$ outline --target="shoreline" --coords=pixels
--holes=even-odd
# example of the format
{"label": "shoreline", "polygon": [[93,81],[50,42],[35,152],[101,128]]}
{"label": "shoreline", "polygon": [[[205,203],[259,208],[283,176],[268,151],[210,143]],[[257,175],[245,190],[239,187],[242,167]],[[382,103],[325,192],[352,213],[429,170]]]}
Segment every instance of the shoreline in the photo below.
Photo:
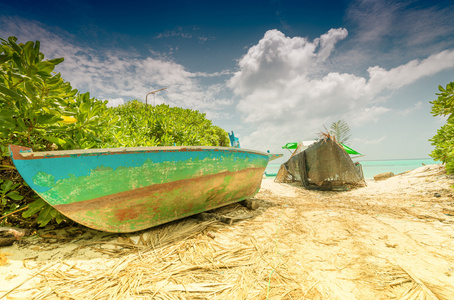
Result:
{"label": "shoreline", "polygon": [[[372,160],[368,161],[364,160],[352,160],[357,161],[362,165],[363,172],[366,179],[372,179],[376,175],[388,172],[392,172],[396,175],[411,171],[425,165],[442,165],[442,163],[435,161],[431,158],[424,159],[404,159],[382,160]],[[281,164],[274,163],[270,163],[267,168],[265,172],[272,173],[277,173]]]}

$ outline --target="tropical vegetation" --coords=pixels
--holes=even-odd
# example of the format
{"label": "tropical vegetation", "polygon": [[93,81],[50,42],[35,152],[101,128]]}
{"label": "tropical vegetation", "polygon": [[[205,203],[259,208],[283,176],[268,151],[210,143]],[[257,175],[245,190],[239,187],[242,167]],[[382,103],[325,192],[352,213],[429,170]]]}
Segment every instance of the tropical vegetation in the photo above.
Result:
{"label": "tropical vegetation", "polygon": [[30,147],[35,151],[48,150],[148,146],[189,145],[227,146],[229,142],[227,132],[213,124],[203,113],[193,110],[161,105],[154,107],[148,106],[136,100],[114,108],[108,108],[107,102],[91,97],[89,93],[82,93],[72,87],[70,83],[65,81],[59,73],[54,72],[55,67],[64,61],[64,58],[46,59],[40,51],[40,41],[19,43],[14,36],[0,40],[0,225],[9,224],[26,227],[44,226],[52,220],[60,224],[65,218],[35,194],[22,179],[11,162],[8,151],[8,144],[14,144]]}
{"label": "tropical vegetation", "polygon": [[448,173],[454,173],[454,82],[452,82],[447,84],[445,88],[440,85],[439,88],[438,98],[430,102],[432,104],[432,108],[431,112],[433,116],[440,116],[447,117],[446,123],[438,130],[436,135],[430,140],[435,148],[430,154],[433,159],[443,162]]}

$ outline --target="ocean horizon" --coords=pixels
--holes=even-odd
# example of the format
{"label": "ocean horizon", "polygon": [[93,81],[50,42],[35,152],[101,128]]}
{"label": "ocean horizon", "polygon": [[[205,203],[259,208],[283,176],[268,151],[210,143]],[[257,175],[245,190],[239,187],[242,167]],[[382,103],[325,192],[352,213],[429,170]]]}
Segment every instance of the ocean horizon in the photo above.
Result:
{"label": "ocean horizon", "polygon": [[[421,158],[419,159],[398,159],[376,160],[364,160],[358,161],[362,166],[363,171],[365,179],[372,179],[375,175],[387,172],[392,172],[396,175],[418,168],[424,165],[441,164],[441,162],[432,160],[431,158]],[[267,175],[268,174],[276,174],[279,169],[281,164],[277,163],[269,163],[265,171]],[[356,162],[358,160],[352,159]]]}

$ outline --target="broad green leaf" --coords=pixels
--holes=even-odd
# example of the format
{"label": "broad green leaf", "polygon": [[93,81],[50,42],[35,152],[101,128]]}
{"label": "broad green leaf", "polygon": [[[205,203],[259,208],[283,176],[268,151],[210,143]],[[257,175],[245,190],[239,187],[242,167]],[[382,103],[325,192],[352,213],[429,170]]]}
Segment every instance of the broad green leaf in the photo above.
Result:
{"label": "broad green leaf", "polygon": [[0,54],[0,64],[4,64],[6,62],[11,59],[11,56],[4,54]]}
{"label": "broad green leaf", "polygon": [[64,61],[64,60],[63,56],[62,58],[58,58],[52,59],[47,60],[47,62],[52,63],[54,65],[60,64],[60,63]]}
{"label": "broad green leaf", "polygon": [[1,188],[0,193],[4,194],[8,192],[11,188],[13,186],[13,182],[10,180],[6,180],[5,183],[4,181],[0,187]]}
{"label": "broad green leaf", "polygon": [[9,193],[5,196],[7,196],[12,199],[18,201],[18,200],[22,200],[24,197],[20,195],[17,191],[13,191]]}
{"label": "broad green leaf", "polygon": [[39,72],[42,72],[49,73],[53,71],[55,67],[51,62],[47,61],[43,61],[43,62],[38,63],[37,67]]}
{"label": "broad green leaf", "polygon": [[45,137],[44,138],[44,139],[50,141],[48,142],[54,143],[58,145],[64,146],[66,143],[66,141],[58,137],[54,137],[49,136]]}
{"label": "broad green leaf", "polygon": [[52,114],[40,114],[42,115],[37,116],[37,123],[41,125],[51,124],[55,124],[59,119],[60,121],[60,117],[56,116]]}
{"label": "broad green leaf", "polygon": [[56,214],[55,219],[57,224],[59,224],[64,220],[67,218],[62,214],[56,210],[55,209]]}
{"label": "broad green leaf", "polygon": [[[17,53],[13,53],[12,58],[17,68],[19,68],[19,70],[24,71],[23,68],[23,66],[21,58]],[[20,54],[20,51],[19,52]]]}
{"label": "broad green leaf", "polygon": [[47,225],[52,219],[52,213],[55,209],[52,206],[48,205],[44,207],[44,208],[39,214],[38,218],[37,219],[37,223],[40,224],[40,227],[43,227]]}
{"label": "broad green leaf", "polygon": [[28,65],[31,66],[34,62],[34,60],[35,56],[33,52],[34,42],[30,41],[29,41],[23,46],[23,50],[25,57],[26,55]]}
{"label": "broad green leaf", "polygon": [[28,126],[25,124],[23,119],[19,117],[19,118],[16,119],[17,124],[18,124],[21,129],[26,131],[27,129],[28,131]]}
{"label": "broad green leaf", "polygon": [[42,199],[40,198],[29,204],[29,208],[25,211],[22,213],[22,217],[27,218],[35,214],[41,210],[46,206],[49,206],[49,204]]}
{"label": "broad green leaf", "polygon": [[9,89],[5,86],[2,84],[0,84],[0,93],[2,93],[6,95],[20,99],[24,97],[23,96]]}
{"label": "broad green leaf", "polygon": [[[11,37],[8,37],[8,41],[11,43],[15,43],[17,41],[17,37],[13,36],[9,36]],[[3,40],[2,38],[2,40],[6,42],[6,40]]]}
{"label": "broad green leaf", "polygon": [[6,109],[2,110],[0,110],[0,120],[5,121],[13,121],[12,117],[14,116],[14,112]]}

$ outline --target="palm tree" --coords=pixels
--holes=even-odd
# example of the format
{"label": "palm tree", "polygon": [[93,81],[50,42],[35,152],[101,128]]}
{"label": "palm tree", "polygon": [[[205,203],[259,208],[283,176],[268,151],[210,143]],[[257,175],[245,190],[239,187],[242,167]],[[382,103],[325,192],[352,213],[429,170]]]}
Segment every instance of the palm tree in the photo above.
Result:
{"label": "palm tree", "polygon": [[334,136],[339,143],[348,144],[351,137],[350,130],[350,129],[346,121],[342,120],[333,123],[331,126],[330,134]]}

